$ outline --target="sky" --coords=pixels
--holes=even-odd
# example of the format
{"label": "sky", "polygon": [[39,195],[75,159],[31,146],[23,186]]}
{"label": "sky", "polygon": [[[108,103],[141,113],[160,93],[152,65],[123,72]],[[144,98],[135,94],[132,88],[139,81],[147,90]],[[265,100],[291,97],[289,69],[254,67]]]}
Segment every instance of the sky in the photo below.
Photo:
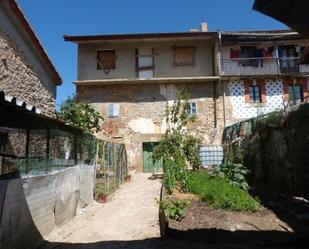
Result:
{"label": "sky", "polygon": [[287,27],[273,19],[252,10],[254,0],[144,0],[52,0],[17,0],[31,25],[35,31],[61,76],[63,80],[62,86],[58,87],[57,94],[57,108],[69,96],[75,93],[75,87],[73,83],[77,76],[77,46],[73,43],[63,41],[63,34],[74,35],[105,34],[123,33],[156,32],[185,32],[192,28],[199,28],[200,23],[203,19],[208,23],[209,31],[224,30],[245,30],[268,29],[281,29]]}

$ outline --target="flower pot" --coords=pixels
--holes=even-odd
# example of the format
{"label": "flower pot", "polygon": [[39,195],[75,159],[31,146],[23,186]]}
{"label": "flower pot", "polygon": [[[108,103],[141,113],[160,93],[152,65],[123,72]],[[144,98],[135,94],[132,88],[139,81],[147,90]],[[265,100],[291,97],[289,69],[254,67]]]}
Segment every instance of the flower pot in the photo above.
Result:
{"label": "flower pot", "polygon": [[107,196],[103,195],[98,195],[97,201],[100,203],[104,203],[107,202]]}
{"label": "flower pot", "polygon": [[131,181],[131,175],[127,175],[129,176],[125,176],[125,178],[124,178],[126,182]]}

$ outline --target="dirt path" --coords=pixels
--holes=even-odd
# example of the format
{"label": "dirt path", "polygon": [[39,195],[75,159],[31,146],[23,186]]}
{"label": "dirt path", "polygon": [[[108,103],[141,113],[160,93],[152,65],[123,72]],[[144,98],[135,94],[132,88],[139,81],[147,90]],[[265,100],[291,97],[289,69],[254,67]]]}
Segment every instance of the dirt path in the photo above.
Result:
{"label": "dirt path", "polygon": [[[107,203],[101,204],[96,202],[88,208],[84,214],[79,215],[69,223],[53,232],[47,239],[49,242],[47,248],[67,248],[65,244],[76,244],[83,243],[93,244],[104,241],[123,241],[142,240],[152,238],[158,238],[160,235],[158,223],[158,205],[155,198],[159,198],[161,184],[159,180],[148,180],[149,174],[136,174],[131,182],[126,183],[121,186]],[[60,246],[59,242],[64,244]],[[90,247],[93,248],[101,248],[99,247]]]}

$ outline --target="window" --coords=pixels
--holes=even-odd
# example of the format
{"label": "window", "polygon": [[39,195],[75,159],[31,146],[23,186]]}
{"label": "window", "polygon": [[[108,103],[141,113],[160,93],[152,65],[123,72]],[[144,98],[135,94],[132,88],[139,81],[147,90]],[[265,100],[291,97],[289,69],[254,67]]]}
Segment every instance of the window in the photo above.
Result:
{"label": "window", "polygon": [[303,102],[303,95],[302,86],[299,84],[295,84],[293,85],[289,85],[288,87],[289,99],[289,103],[293,105],[299,104],[299,103]]}
{"label": "window", "polygon": [[136,49],[136,69],[137,77],[140,78],[153,78],[154,74],[154,50],[150,48],[144,48],[142,49]]}
{"label": "window", "polygon": [[195,62],[195,52],[196,48],[194,47],[174,47],[174,65],[177,66],[193,66]]}
{"label": "window", "polygon": [[109,103],[108,106],[108,117],[118,117],[119,115],[119,103]]}
{"label": "window", "polygon": [[256,85],[253,85],[249,86],[250,102],[257,103],[261,102],[261,91],[260,86]]}
{"label": "window", "polygon": [[197,115],[197,102],[195,101],[189,101],[188,109],[188,113],[190,116],[194,116]]}
{"label": "window", "polygon": [[282,46],[280,47],[279,47],[280,67],[281,72],[284,73],[296,73],[298,72],[297,55],[295,46]]}
{"label": "window", "polygon": [[115,54],[116,54],[114,50],[102,50],[97,52],[97,70],[108,70],[115,69],[116,65],[116,58]]}

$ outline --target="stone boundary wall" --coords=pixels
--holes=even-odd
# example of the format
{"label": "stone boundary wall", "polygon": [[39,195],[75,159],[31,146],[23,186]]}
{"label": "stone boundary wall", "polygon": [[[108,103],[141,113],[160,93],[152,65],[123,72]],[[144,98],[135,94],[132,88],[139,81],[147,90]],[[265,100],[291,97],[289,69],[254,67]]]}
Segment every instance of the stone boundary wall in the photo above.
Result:
{"label": "stone boundary wall", "polygon": [[[244,137],[238,137],[235,141],[242,141],[233,143],[229,146],[225,146],[225,148],[232,148],[232,152],[242,154],[244,158],[244,164],[251,172],[249,180],[250,185],[258,189],[266,191],[288,194],[298,196],[309,197],[309,155],[308,151],[309,135],[309,104],[305,104],[299,106],[282,117],[277,120],[275,115],[269,115],[268,117],[257,122],[257,129],[252,135]],[[240,152],[238,148],[242,148]]]}
{"label": "stone boundary wall", "polygon": [[49,234],[54,229],[64,224],[75,216],[79,207],[84,207],[92,202],[93,198],[94,176],[94,166],[84,165],[80,165],[44,175],[28,176],[23,178],[7,179],[0,179],[0,248],[7,248],[22,249],[27,248],[36,249],[43,241],[45,236]]}

